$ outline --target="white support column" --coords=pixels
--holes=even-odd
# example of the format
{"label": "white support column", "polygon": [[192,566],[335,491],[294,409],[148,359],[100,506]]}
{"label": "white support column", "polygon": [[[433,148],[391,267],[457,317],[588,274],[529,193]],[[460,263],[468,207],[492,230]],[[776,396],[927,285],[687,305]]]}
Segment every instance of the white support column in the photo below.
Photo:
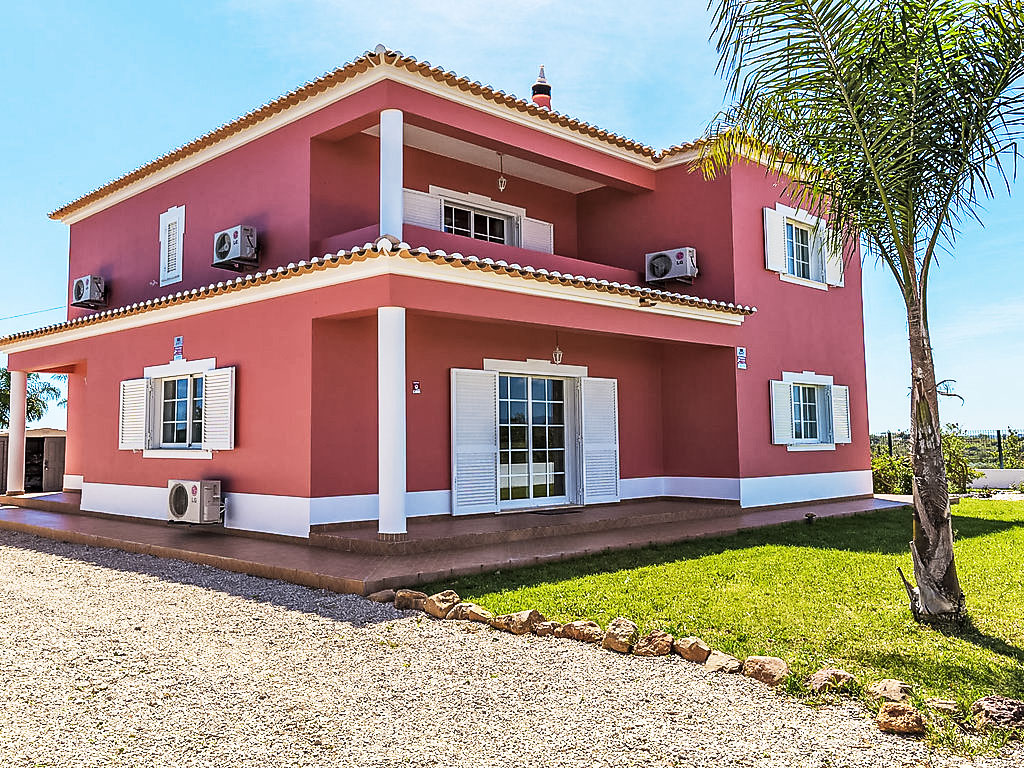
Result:
{"label": "white support column", "polygon": [[379,122],[380,155],[379,176],[380,189],[379,232],[380,236],[391,235],[402,241],[404,216],[403,205],[404,153],[403,112],[394,108],[381,111]]}
{"label": "white support column", "polygon": [[10,395],[8,453],[7,490],[8,495],[24,494],[26,425],[27,407],[27,372],[11,370],[10,375],[11,390]]}
{"label": "white support column", "polygon": [[406,535],[406,492],[407,488],[406,453],[406,309],[401,307],[378,307],[378,531],[381,538],[399,539]]}

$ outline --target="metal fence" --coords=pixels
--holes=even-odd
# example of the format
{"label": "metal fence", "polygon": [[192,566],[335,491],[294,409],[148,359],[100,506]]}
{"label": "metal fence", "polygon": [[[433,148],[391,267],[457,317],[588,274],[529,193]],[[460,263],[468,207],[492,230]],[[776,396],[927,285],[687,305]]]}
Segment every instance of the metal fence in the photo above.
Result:
{"label": "metal fence", "polygon": [[[1005,429],[973,430],[959,430],[955,434],[963,442],[963,452],[970,466],[982,469],[1024,468],[1024,430],[1009,428]],[[888,431],[869,435],[872,456],[909,456],[911,450],[910,431]]]}

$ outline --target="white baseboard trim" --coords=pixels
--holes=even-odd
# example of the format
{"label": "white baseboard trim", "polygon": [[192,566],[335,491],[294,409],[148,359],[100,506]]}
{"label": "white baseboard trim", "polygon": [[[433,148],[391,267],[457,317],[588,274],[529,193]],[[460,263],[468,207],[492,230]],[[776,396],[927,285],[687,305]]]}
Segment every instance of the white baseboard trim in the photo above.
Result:
{"label": "white baseboard trim", "polygon": [[626,478],[620,479],[620,498],[625,499],[635,499],[665,496],[727,500],[738,500],[740,491],[739,480],[735,478],[693,477],[668,477]]}
{"label": "white baseboard trim", "polygon": [[836,472],[740,478],[739,482],[740,500],[741,507],[755,507],[857,496],[873,494],[872,474],[870,470],[853,470]]}
{"label": "white baseboard trim", "polygon": [[[742,507],[764,506],[872,494],[871,470],[743,478],[671,477],[625,478],[620,481],[621,499],[638,499],[662,496],[730,500],[739,500]],[[372,521],[377,519],[378,494],[319,497],[315,498],[245,493],[226,493],[225,527],[307,538],[311,525],[342,522]],[[167,519],[167,487],[158,487],[82,482],[82,510],[150,519]],[[449,490],[408,492],[406,505],[408,517],[451,514],[451,494]],[[81,476],[65,476],[65,487],[71,488],[67,480]]]}
{"label": "white baseboard trim", "polygon": [[82,490],[84,481],[84,475],[68,474],[63,475],[63,489],[68,490]]}
{"label": "white baseboard trim", "polygon": [[971,488],[984,488],[1007,489],[1017,486],[1024,483],[1024,469],[981,469],[982,477],[972,481]]}

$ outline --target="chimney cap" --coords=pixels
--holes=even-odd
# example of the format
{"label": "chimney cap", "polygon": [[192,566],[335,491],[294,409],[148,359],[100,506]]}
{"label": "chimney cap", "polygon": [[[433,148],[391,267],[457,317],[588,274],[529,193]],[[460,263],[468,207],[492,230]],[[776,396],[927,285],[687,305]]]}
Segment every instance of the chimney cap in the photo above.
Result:
{"label": "chimney cap", "polygon": [[539,106],[550,110],[551,102],[551,87],[548,83],[545,76],[544,65],[541,65],[537,79],[532,87],[532,101]]}

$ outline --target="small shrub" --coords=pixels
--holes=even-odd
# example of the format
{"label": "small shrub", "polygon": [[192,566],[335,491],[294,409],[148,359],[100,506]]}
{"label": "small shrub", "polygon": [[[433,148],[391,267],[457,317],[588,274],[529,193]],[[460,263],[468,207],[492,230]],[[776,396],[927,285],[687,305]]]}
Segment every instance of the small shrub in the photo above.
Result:
{"label": "small shrub", "polygon": [[982,473],[975,471],[968,461],[966,454],[967,445],[959,425],[955,424],[948,424],[942,435],[942,448],[946,466],[947,479],[950,492],[957,493],[966,493],[968,485],[975,479],[981,477]]}
{"label": "small shrub", "polygon": [[909,495],[913,493],[913,474],[910,459],[905,457],[883,455],[872,458],[873,493],[885,494]]}

